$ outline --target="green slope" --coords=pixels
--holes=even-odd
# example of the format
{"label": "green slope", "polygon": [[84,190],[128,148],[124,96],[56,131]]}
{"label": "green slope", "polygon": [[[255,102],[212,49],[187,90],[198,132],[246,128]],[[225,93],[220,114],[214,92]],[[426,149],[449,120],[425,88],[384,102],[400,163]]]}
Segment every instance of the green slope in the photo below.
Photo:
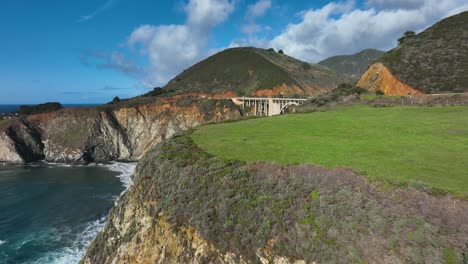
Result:
{"label": "green slope", "polygon": [[338,73],[346,75],[354,79],[358,79],[367,70],[370,65],[386,52],[378,50],[372,49],[367,49],[352,55],[343,55],[331,57],[319,62],[318,64],[325,66],[337,72]]}
{"label": "green slope", "polygon": [[429,93],[458,92],[468,92],[468,11],[463,13],[447,18],[437,23],[418,35],[409,39],[399,46],[383,55],[379,60],[387,67],[391,70],[394,75],[402,81],[419,90]]}
{"label": "green slope", "polygon": [[468,107],[406,107],[376,108],[365,106],[354,106],[333,111],[304,114],[288,115],[200,127],[192,136],[195,142],[209,153],[228,159],[235,159],[245,161],[269,161],[286,164],[310,163],[332,168],[338,166],[348,166],[374,179],[384,179],[396,184],[413,182],[445,191],[449,191],[461,196],[468,197],[468,161],[468,131],[466,127],[468,120]]}
{"label": "green slope", "polygon": [[271,51],[254,48],[235,48],[222,51],[196,64],[179,75],[169,82],[164,88],[178,93],[187,92],[220,93],[228,91],[233,91],[240,95],[249,95],[258,90],[270,89],[283,84],[290,86],[296,86],[302,90],[305,94],[311,95],[325,92],[330,90],[344,82],[350,82],[347,78],[337,74],[323,67],[315,65],[311,65],[288,56]]}

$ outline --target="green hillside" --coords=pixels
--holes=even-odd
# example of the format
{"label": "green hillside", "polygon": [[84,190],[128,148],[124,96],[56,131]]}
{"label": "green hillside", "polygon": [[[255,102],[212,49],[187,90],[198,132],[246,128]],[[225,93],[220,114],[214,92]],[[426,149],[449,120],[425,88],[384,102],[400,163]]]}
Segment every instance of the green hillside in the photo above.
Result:
{"label": "green hillside", "polygon": [[343,55],[331,57],[321,61],[318,64],[325,66],[337,72],[338,73],[346,75],[354,79],[358,79],[367,70],[370,65],[386,52],[378,50],[372,49],[367,49],[352,55]]}
{"label": "green hillside", "polygon": [[254,48],[235,48],[222,51],[196,64],[179,75],[169,82],[164,88],[178,93],[187,92],[220,93],[228,91],[233,91],[240,95],[251,95],[254,91],[270,89],[284,84],[288,86],[295,86],[299,88],[303,94],[312,95],[322,93],[330,90],[344,82],[350,82],[347,78],[337,74],[324,67],[316,65],[312,65],[295,59],[284,54],[280,54],[274,51]]}
{"label": "green hillside", "polygon": [[442,20],[416,36],[409,38],[402,44],[385,54],[378,60],[388,67],[397,78],[417,89],[427,93],[460,92],[468,92],[468,12],[462,13]]}
{"label": "green hillside", "polygon": [[429,186],[438,190],[448,191],[464,197],[468,197],[467,161],[468,153],[468,131],[466,127],[468,120],[468,107],[403,107],[377,108],[366,106],[354,106],[337,109],[333,111],[281,116],[199,127],[192,136],[195,142],[204,150],[219,157],[244,161],[269,161],[284,164],[296,164],[309,163],[332,168],[338,166],[348,166],[372,179],[381,179],[398,184],[407,183],[424,188]]}

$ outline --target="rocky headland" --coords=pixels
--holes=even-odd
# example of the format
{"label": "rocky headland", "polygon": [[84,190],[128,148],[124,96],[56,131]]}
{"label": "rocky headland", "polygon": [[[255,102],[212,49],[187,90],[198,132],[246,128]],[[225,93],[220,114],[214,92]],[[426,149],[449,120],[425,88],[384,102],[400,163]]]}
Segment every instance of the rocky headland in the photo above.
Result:
{"label": "rocky headland", "polygon": [[99,162],[117,160],[136,161],[149,149],[163,140],[170,137],[175,133],[203,124],[239,118],[242,114],[241,110],[229,100],[214,100],[180,96],[171,98],[154,99],[154,102],[131,106],[122,105],[93,107],[81,109],[63,109],[59,111],[30,116],[4,123],[0,127],[0,161],[12,163],[27,163],[42,160],[54,162],[73,164],[86,164],[92,162]]}

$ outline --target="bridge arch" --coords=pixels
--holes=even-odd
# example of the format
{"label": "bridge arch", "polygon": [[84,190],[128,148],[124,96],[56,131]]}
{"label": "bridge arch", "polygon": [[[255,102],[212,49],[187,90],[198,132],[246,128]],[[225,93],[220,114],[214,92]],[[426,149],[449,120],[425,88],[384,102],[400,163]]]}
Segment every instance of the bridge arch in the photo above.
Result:
{"label": "bridge arch", "polygon": [[297,102],[291,101],[293,102],[289,102],[282,106],[280,110],[280,114],[284,114],[284,111],[288,108],[293,105],[297,106],[300,104]]}

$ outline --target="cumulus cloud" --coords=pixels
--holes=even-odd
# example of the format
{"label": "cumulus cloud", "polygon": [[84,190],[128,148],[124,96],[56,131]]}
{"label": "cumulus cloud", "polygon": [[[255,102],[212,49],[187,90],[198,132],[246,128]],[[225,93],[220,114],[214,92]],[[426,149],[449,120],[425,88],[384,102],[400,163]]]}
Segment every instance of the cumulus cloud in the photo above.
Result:
{"label": "cumulus cloud", "polygon": [[256,19],[260,17],[264,16],[267,11],[267,10],[271,8],[271,0],[260,0],[254,4],[250,5],[247,7],[246,18],[247,23],[243,24],[241,28],[241,31],[245,34],[253,34],[262,30],[266,28],[261,26],[256,23]]}
{"label": "cumulus cloud", "polygon": [[[447,0],[443,1],[431,0],[409,0],[414,3],[424,1],[418,8],[401,7],[397,9],[380,9],[373,7],[365,9],[357,9],[352,1],[335,3],[330,3],[319,9],[308,10],[303,12],[300,23],[289,24],[284,31],[269,42],[271,46],[277,49],[282,49],[288,54],[304,60],[315,62],[333,55],[354,53],[366,48],[390,49],[396,45],[396,39],[406,30],[420,31],[446,17],[453,14],[454,10],[463,11],[465,0]],[[387,2],[396,4],[404,1],[391,0]],[[387,1],[369,0],[375,4]]]}
{"label": "cumulus cloud", "polygon": [[[358,7],[354,0],[332,2],[320,8],[305,10],[299,13],[299,21],[288,25],[276,36],[267,38],[258,33],[266,27],[257,25],[256,21],[271,9],[271,0],[259,0],[245,9],[245,23],[241,29],[245,34],[239,39],[232,40],[228,47],[253,46],[267,48],[283,49],[288,55],[310,62],[317,62],[330,56],[355,53],[367,48],[386,50],[393,48],[396,44],[396,40],[407,30],[420,31],[446,17],[468,10],[468,3],[464,0],[368,0],[363,7]],[[223,48],[208,46],[212,31],[217,26],[226,21],[234,10],[236,0],[189,0],[183,8],[187,18],[184,24],[160,25],[142,25],[135,29],[127,38],[126,45],[143,57],[146,64],[141,66],[129,60],[120,52],[109,53],[97,51],[82,55],[82,64],[94,66],[100,69],[110,69],[119,71],[136,78],[147,87],[161,86],[183,70],[209,55],[221,50]]]}
{"label": "cumulus cloud", "polygon": [[147,56],[149,63],[145,70],[145,76],[141,82],[148,87],[165,84],[171,78],[185,68],[188,67],[203,57],[208,53],[206,50],[207,42],[214,27],[225,21],[234,9],[234,4],[227,0],[190,0],[184,9],[187,15],[187,20],[185,24],[181,25],[143,25],[134,30],[129,37],[127,42],[129,46],[133,47],[137,46],[142,54]]}
{"label": "cumulus cloud", "polygon": [[271,1],[269,0],[261,0],[252,5],[249,5],[247,11],[247,16],[251,18],[255,18],[263,16],[266,12],[271,6]]}

